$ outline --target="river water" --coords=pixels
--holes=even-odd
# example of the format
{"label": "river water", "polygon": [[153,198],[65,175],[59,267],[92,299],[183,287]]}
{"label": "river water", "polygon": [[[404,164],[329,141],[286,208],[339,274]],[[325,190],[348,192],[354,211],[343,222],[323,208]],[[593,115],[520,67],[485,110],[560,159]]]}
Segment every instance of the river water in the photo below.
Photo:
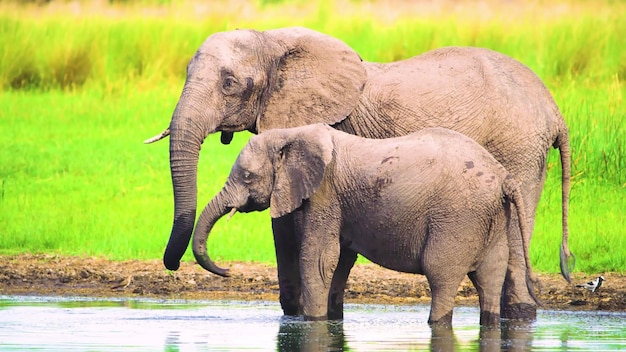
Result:
{"label": "river water", "polygon": [[479,309],[471,307],[457,307],[454,312],[453,329],[432,329],[426,324],[430,307],[426,305],[405,306],[346,304],[343,322],[305,322],[300,319],[283,317],[278,302],[153,300],[145,299],[131,299],[71,298],[16,296],[0,296],[0,350],[77,351],[352,351],[404,351],[409,350],[472,351],[601,351],[626,349],[626,313],[539,311],[536,322],[528,324],[504,323],[500,329],[481,329],[478,324]]}

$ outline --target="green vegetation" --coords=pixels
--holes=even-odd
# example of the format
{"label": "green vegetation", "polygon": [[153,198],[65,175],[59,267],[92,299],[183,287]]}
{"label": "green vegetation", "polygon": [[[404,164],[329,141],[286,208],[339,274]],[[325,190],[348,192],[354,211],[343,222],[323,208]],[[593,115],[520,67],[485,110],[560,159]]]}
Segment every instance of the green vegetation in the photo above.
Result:
{"label": "green vegetation", "polygon": [[[308,26],[344,40],[369,61],[396,61],[436,47],[451,45],[484,46],[513,56],[532,68],[550,88],[568,123],[573,151],[573,182],[570,207],[570,247],[577,256],[577,272],[626,271],[626,230],[624,206],[626,202],[626,115],[624,104],[626,62],[624,4],[610,1],[603,3],[570,0],[553,5],[528,5],[485,2],[463,13],[453,0],[441,9],[393,9],[356,2],[320,2],[258,1],[255,9],[237,1],[202,7],[183,1],[119,2],[94,8],[89,2],[28,5],[0,2],[0,127],[5,140],[0,151],[0,253],[47,252],[75,255],[104,256],[114,259],[160,258],[169,234],[173,212],[167,141],[145,146],[141,141],[161,131],[168,124],[183,83],[186,63],[205,38],[213,32],[244,27],[262,29],[295,25]],[[211,236],[209,250],[217,262],[234,260],[274,262],[269,213],[241,214],[218,223]],[[537,271],[557,272],[560,237],[560,165],[557,152],[549,153],[549,175],[539,208],[530,256]],[[247,135],[237,134],[231,146],[222,146],[214,135],[204,142],[199,168],[199,200],[201,208],[221,187]]]}

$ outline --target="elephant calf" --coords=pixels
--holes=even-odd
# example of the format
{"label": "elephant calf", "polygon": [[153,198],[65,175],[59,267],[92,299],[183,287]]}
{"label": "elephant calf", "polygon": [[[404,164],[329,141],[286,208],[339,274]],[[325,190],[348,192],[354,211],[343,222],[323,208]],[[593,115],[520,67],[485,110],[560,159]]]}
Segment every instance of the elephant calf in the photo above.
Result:
{"label": "elephant calf", "polygon": [[[518,184],[492,156],[475,141],[459,133],[444,128],[428,128],[403,137],[378,140],[359,137],[335,130],[323,123],[296,128],[271,130],[251,138],[239,155],[223,188],[204,209],[198,221],[193,237],[193,251],[198,263],[208,270],[220,275],[226,275],[226,271],[216,266],[208,256],[206,248],[207,236],[216,221],[227,213],[259,211],[269,208],[273,219],[294,212],[301,244],[299,261],[302,280],[303,315],[309,320],[327,319],[329,290],[334,276],[348,276],[351,265],[346,268],[339,263],[340,251],[353,251],[384,267],[394,270],[425,275],[431,288],[432,300],[429,324],[451,324],[454,301],[458,287],[466,274],[470,277],[480,296],[480,324],[492,325],[500,322],[500,297],[509,259],[510,247],[524,248],[510,253],[523,253],[528,278],[531,274],[527,248],[528,238],[527,223]],[[510,229],[513,209],[517,209],[522,238]],[[531,280],[527,280],[529,293],[533,296]]]}

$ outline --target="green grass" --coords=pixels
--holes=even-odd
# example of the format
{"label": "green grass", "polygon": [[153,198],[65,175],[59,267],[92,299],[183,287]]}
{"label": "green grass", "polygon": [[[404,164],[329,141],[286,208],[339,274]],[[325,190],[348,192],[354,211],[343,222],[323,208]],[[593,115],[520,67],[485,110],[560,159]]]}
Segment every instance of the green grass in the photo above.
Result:
{"label": "green grass", "polygon": [[[0,203],[0,221],[3,225],[3,234],[0,240],[1,252],[56,252],[75,255],[100,255],[115,259],[160,257],[169,235],[173,211],[168,161],[168,142],[146,145],[141,141],[163,127],[155,116],[167,116],[173,109],[177,98],[173,91],[166,89],[142,93],[130,92],[114,97],[91,92],[67,93],[55,91],[38,94],[26,92],[6,92],[0,96],[0,106],[6,108],[0,116],[0,129],[9,132],[9,142],[0,152],[2,185]],[[237,135],[230,148],[221,147],[217,135],[206,141],[200,166],[200,200],[205,203],[220,189],[237,154],[247,138],[243,135]],[[246,233],[246,224],[261,222],[269,226],[269,214],[257,213],[250,216],[236,216],[229,222],[219,222],[215,232],[216,242],[236,249],[236,238],[220,235],[226,229],[241,235]],[[246,235],[246,246],[233,253],[238,260],[272,261],[273,253],[256,253],[257,248],[272,248],[271,232],[267,229],[256,239]],[[222,253],[221,246],[214,253]],[[223,251],[229,260],[229,252]]]}
{"label": "green grass", "polygon": [[[36,6],[24,7],[0,1],[0,126],[5,142],[0,150],[0,253],[49,252],[71,255],[103,256],[114,259],[160,258],[169,236],[173,211],[167,141],[147,146],[141,141],[161,131],[168,123],[182,87],[186,63],[205,38],[213,32],[241,27],[262,29],[302,24],[345,40],[368,61],[396,61],[436,47],[451,45],[480,45],[511,55],[532,68],[549,86],[569,125],[573,157],[573,182],[570,207],[570,247],[577,256],[577,272],[626,271],[625,215],[626,195],[626,112],[624,105],[626,50],[620,33],[626,33],[626,22],[622,18],[626,5],[618,3],[592,3],[571,1],[565,3],[566,15],[562,15],[554,8],[523,8],[512,17],[493,2],[494,14],[432,13],[406,16],[368,11],[366,6],[352,1],[346,9],[329,1],[311,2],[260,1],[252,16],[235,7],[193,17],[193,7],[184,1],[142,6],[120,5],[93,8],[75,17],[67,7],[57,11]],[[236,260],[274,262],[274,256],[269,214],[265,213],[239,214],[229,221],[220,220],[211,235],[209,250],[216,261]],[[549,175],[537,215],[535,232],[531,246],[531,258],[536,271],[557,272],[560,237],[560,166],[557,152],[549,153]],[[204,142],[199,168],[199,209],[221,188],[232,163],[249,135],[237,134],[231,146],[220,145],[217,134]]]}

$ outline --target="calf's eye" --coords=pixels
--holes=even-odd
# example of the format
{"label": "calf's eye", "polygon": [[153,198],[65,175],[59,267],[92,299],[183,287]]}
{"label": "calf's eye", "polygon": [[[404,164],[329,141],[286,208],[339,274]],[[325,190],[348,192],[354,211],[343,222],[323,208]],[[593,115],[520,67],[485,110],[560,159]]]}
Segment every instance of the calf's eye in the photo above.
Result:
{"label": "calf's eye", "polygon": [[234,76],[228,76],[223,79],[222,84],[222,90],[224,94],[233,94],[237,91],[235,89],[238,85],[238,83]]}

